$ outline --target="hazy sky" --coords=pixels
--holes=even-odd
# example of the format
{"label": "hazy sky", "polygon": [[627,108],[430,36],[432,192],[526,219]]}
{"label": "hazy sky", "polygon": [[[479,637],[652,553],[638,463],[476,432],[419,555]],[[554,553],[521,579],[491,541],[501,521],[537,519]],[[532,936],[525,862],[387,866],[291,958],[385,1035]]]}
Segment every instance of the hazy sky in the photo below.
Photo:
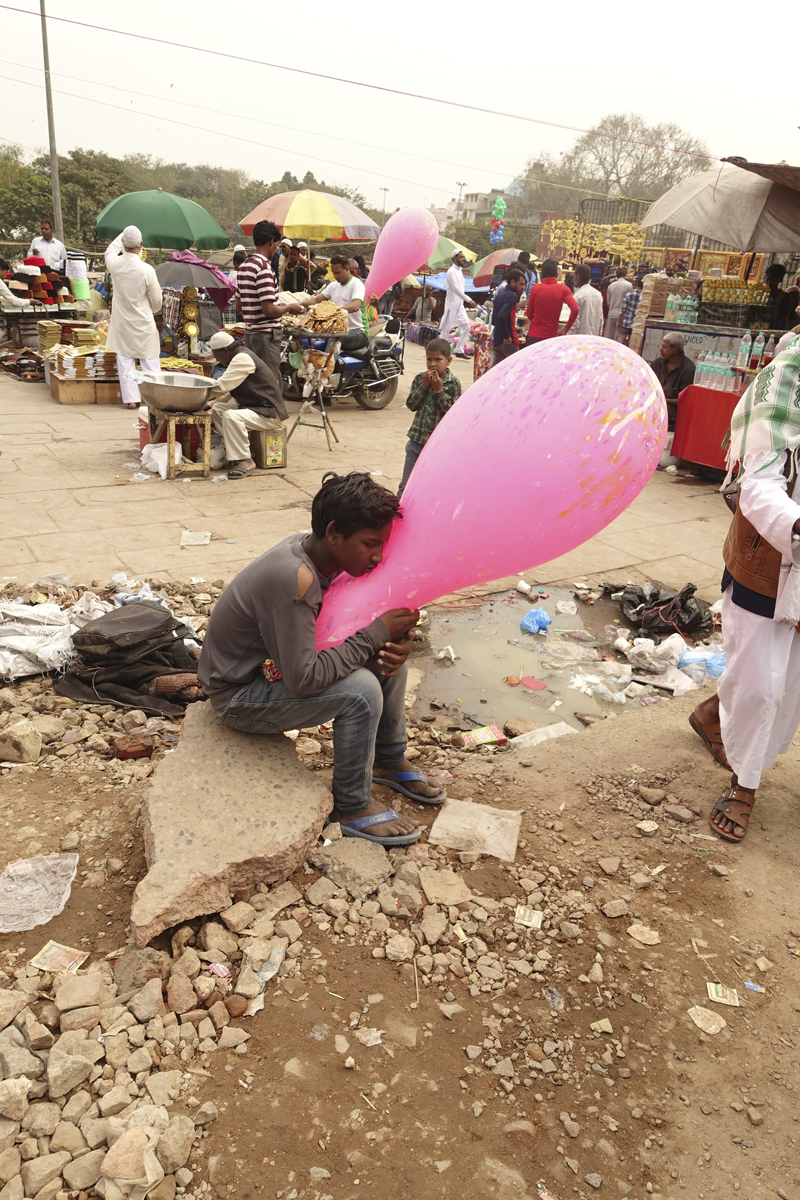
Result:
{"label": "hazy sky", "polygon": [[[665,8],[643,3],[614,10],[583,0],[566,4],[502,6],[491,17],[485,4],[467,0],[447,9],[420,0],[362,5],[305,0],[302,4],[157,0],[80,5],[71,0],[48,0],[48,14],[318,72],[587,129],[611,112],[637,111],[649,122],[672,120],[706,141],[713,156],[740,154],[754,161],[800,162],[800,105],[791,68],[766,65],[775,52],[746,33],[753,11],[739,2],[722,11],[712,0],[675,0]],[[79,146],[119,156],[138,151],[169,160],[239,168],[269,182],[288,169],[300,176],[308,169],[327,182],[357,185],[375,207],[388,206],[441,204],[458,193],[457,180],[466,182],[465,193],[508,184],[534,152],[566,150],[578,134],[508,117],[491,116],[182,49],[50,20],[49,34],[58,148],[63,153]],[[16,6],[37,14],[36,18],[0,7],[4,47],[0,61],[0,138],[38,152],[48,145],[37,0],[16,0]],[[769,28],[790,31],[797,9],[786,0],[776,0],[769,11]],[[595,50],[558,50],[584,41]]]}

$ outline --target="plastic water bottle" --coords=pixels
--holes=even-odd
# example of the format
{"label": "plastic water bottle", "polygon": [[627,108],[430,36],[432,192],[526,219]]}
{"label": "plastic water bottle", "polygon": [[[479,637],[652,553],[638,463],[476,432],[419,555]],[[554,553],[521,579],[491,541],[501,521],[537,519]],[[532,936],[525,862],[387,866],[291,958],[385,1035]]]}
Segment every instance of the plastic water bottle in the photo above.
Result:
{"label": "plastic water bottle", "polygon": [[674,294],[670,293],[666,302],[665,309],[664,320],[668,322],[675,322],[675,306],[676,298]]}
{"label": "plastic water bottle", "polygon": [[766,345],[763,357],[762,364],[765,367],[775,358],[775,341],[774,336],[771,335],[769,340]]}
{"label": "plastic water bottle", "polygon": [[696,296],[692,301],[692,324],[697,324],[699,319],[699,300]]}
{"label": "plastic water bottle", "polygon": [[751,370],[759,370],[765,347],[765,340],[763,332],[759,332],[752,347],[752,353],[750,363]]}
{"label": "plastic water bottle", "polygon": [[724,384],[724,390],[729,393],[734,392],[736,382],[733,368],[735,364],[735,359],[733,354],[727,354],[726,372]]}
{"label": "plastic water bottle", "polygon": [[704,382],[706,366],[706,356],[705,352],[701,351],[695,365],[695,369],[694,384],[698,386],[705,386]]}
{"label": "plastic water bottle", "polygon": [[752,339],[749,330],[743,338],[740,345],[736,365],[739,370],[744,370],[749,367],[751,351]]}

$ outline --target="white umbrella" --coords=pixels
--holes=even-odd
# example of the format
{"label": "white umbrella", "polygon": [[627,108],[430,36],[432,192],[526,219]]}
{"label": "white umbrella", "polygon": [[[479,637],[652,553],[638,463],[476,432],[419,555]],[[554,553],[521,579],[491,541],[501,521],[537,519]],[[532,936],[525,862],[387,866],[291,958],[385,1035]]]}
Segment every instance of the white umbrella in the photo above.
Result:
{"label": "white umbrella", "polygon": [[641,224],[642,228],[665,224],[717,241],[741,251],[779,252],[800,249],[800,192],[737,167],[722,167],[692,176],[674,187],[652,204]]}

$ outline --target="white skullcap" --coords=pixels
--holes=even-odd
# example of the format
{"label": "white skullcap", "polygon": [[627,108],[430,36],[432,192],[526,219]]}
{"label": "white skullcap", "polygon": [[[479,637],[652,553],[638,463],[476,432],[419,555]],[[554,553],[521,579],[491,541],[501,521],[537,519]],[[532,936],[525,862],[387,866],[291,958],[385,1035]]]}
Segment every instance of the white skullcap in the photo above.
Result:
{"label": "white skullcap", "polygon": [[297,246],[299,248],[308,248],[308,246],[307,242],[303,241],[298,241]]}
{"label": "white skullcap", "polygon": [[125,247],[135,247],[141,245],[143,240],[141,232],[135,225],[128,225],[122,232],[122,242]]}
{"label": "white skullcap", "polygon": [[228,347],[234,344],[235,340],[232,336],[223,330],[219,330],[212,335],[209,342],[210,350],[216,350]]}
{"label": "white skullcap", "polygon": [[461,247],[454,249],[451,256],[453,259],[463,252],[461,248],[459,248]]}
{"label": "white skullcap", "polygon": [[245,246],[241,244],[236,244],[233,248],[233,252],[235,253],[239,251],[245,251]]}
{"label": "white skullcap", "polygon": [[293,243],[292,240],[287,237],[283,237],[279,244],[288,245],[286,246],[292,247]]}

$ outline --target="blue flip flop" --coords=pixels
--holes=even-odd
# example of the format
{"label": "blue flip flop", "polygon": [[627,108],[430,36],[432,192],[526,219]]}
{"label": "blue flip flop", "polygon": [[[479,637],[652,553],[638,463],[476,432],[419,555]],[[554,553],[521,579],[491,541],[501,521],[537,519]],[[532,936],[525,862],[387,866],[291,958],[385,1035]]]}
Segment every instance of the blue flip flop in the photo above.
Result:
{"label": "blue flip flop", "polygon": [[403,846],[414,842],[421,837],[422,831],[419,827],[411,833],[384,837],[369,834],[364,831],[371,827],[399,819],[400,815],[394,809],[389,809],[384,812],[359,818],[349,822],[340,824],[341,832],[343,837],[354,837],[387,846]]}
{"label": "blue flip flop", "polygon": [[434,806],[440,806],[447,797],[446,790],[442,790],[438,795],[431,797],[421,795],[404,786],[404,782],[413,781],[428,783],[427,777],[417,771],[397,771],[385,776],[373,777],[371,783],[391,788],[397,791],[405,797],[417,803]]}

